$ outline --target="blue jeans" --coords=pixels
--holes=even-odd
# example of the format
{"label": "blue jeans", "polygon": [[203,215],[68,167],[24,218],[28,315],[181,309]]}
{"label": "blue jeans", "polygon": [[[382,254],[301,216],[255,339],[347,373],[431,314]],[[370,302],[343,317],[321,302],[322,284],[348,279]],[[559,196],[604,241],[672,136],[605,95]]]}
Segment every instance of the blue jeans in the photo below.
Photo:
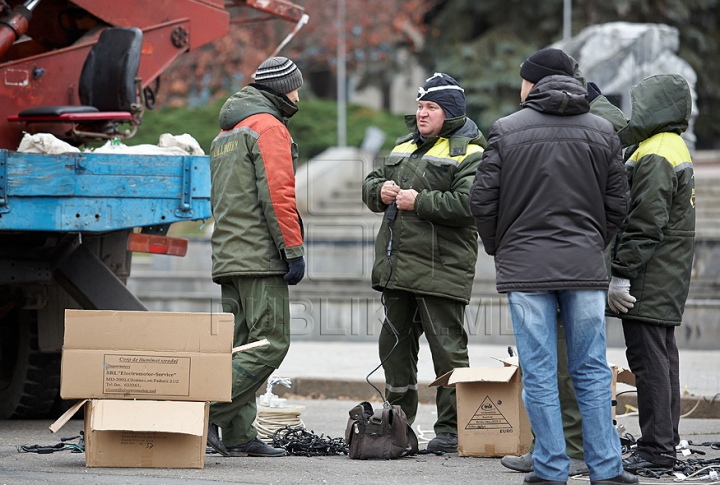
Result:
{"label": "blue jeans", "polygon": [[563,430],[557,383],[557,310],[559,306],[565,331],[569,369],[581,414],[585,461],[589,467],[591,480],[596,481],[616,477],[623,472],[619,438],[613,426],[611,386],[612,374],[606,359],[606,341],[604,312],[606,292],[599,290],[557,290],[553,291],[514,292],[508,294],[510,312],[522,370],[523,400],[536,437],[533,462],[536,475],[543,479],[563,482],[567,480],[569,464]]}

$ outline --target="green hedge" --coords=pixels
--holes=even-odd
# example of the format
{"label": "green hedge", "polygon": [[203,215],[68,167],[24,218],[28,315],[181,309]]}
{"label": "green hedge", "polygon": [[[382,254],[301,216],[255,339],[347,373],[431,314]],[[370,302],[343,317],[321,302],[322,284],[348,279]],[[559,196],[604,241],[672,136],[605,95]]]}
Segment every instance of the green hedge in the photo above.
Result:
{"label": "green hedge", "polygon": [[[211,104],[193,109],[185,108],[164,108],[146,112],[138,132],[127,144],[134,145],[145,143],[157,144],[161,134],[168,133],[179,135],[188,132],[198,141],[207,154],[212,141],[219,131],[218,114],[224,99]],[[291,134],[300,147],[300,158],[304,161],[320,153],[329,147],[337,145],[337,103],[330,101],[316,99],[307,101],[303,100],[299,103],[300,111],[288,122]],[[368,126],[375,126],[387,133],[383,150],[391,150],[396,138],[407,133],[402,115],[396,115],[357,105],[349,105],[347,109],[347,141],[349,146],[360,146]]]}

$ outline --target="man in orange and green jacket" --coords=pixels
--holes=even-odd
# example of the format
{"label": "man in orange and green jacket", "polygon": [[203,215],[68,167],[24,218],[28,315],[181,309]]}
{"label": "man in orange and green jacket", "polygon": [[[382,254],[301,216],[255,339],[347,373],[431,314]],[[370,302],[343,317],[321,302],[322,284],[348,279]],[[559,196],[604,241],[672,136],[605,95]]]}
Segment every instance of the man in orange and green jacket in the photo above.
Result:
{"label": "man in orange and green jacket", "polygon": [[[303,278],[305,268],[302,223],[296,209],[295,188],[295,169],[298,150],[286,126],[287,120],[297,112],[298,92],[303,82],[301,73],[292,61],[283,57],[273,57],[261,64],[255,75],[255,81],[230,97],[221,109],[219,119],[222,130],[211,145],[211,202],[215,224],[212,236],[212,279],[222,286],[222,309],[235,315],[234,347],[267,338],[271,345],[233,354],[232,402],[211,404],[208,443],[222,454],[232,456],[283,456],[284,450],[271,447],[259,440],[253,423],[257,414],[255,393],[272,372],[280,366],[290,346],[290,318],[288,285],[295,285]],[[222,428],[222,442],[217,428]]]}

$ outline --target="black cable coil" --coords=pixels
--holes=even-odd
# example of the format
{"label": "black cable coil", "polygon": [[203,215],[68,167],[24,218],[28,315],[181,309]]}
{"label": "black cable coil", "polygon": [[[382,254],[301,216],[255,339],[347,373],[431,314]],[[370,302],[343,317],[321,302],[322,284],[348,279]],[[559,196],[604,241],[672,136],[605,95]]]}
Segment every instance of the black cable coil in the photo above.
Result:
{"label": "black cable coil", "polygon": [[335,455],[348,454],[348,446],[343,438],[333,438],[316,435],[312,430],[309,431],[302,427],[292,427],[288,425],[283,428],[276,430],[273,434],[272,438],[274,447],[284,448],[290,455],[301,456],[330,456]]}

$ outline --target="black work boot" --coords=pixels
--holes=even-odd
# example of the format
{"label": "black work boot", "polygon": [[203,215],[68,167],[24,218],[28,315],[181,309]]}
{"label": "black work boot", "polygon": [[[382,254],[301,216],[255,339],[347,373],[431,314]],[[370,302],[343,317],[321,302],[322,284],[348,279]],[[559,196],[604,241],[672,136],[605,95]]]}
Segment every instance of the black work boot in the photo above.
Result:
{"label": "black work boot", "polygon": [[633,473],[640,469],[657,469],[672,468],[672,464],[665,465],[661,464],[657,464],[650,461],[644,458],[636,453],[632,453],[629,457],[622,460],[623,468],[627,471]]}
{"label": "black work boot", "polygon": [[[509,455],[505,456],[501,459],[501,464],[507,468],[517,471],[527,473],[534,470],[532,451],[520,456]],[[569,457],[570,462],[569,467],[569,476],[574,476],[588,473],[588,468],[584,461],[576,458]]]}
{"label": "black work boot", "polygon": [[218,453],[223,456],[230,456],[230,454],[222,442],[220,438],[219,433],[218,426],[213,423],[209,423],[207,439],[207,444],[213,448]]}
{"label": "black work boot", "polygon": [[606,480],[592,481],[591,479],[591,485],[616,485],[635,484],[639,484],[639,479],[635,476],[631,474],[624,470],[621,474],[613,478],[605,479]]}
{"label": "black work boot", "polygon": [[427,450],[431,452],[437,452],[439,451],[449,453],[453,453],[457,452],[458,442],[458,438],[457,434],[445,432],[442,432],[433,438],[427,445]]}
{"label": "black work boot", "polygon": [[520,456],[509,455],[505,456],[501,459],[501,464],[507,468],[516,471],[526,473],[532,472],[534,468],[533,463],[533,456],[531,451],[525,454]]}
{"label": "black work boot", "polygon": [[533,472],[527,474],[524,478],[523,485],[567,485],[567,481],[558,481],[546,480],[539,477]]}
{"label": "black work boot", "polygon": [[227,447],[230,456],[237,457],[242,457],[246,456],[255,457],[277,457],[286,455],[286,451],[281,448],[275,448],[268,445],[256,437],[253,439],[243,444],[234,446]]}

